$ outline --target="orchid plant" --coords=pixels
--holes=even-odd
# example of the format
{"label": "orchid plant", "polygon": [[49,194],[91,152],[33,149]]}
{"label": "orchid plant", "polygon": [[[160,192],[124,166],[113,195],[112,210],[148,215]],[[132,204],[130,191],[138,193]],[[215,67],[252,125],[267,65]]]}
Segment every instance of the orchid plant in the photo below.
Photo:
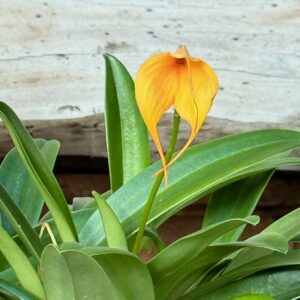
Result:
{"label": "orchid plant", "polygon": [[[15,146],[5,157],[0,167],[0,209],[1,215],[0,238],[0,299],[56,299],[152,300],[179,299],[184,300],[199,299],[214,300],[277,299],[284,300],[297,299],[300,295],[300,250],[295,248],[300,235],[300,209],[298,208],[279,219],[259,233],[247,239],[240,238],[246,226],[256,226],[260,220],[253,212],[275,168],[300,164],[300,158],[293,154],[293,150],[300,146],[300,132],[278,129],[260,130],[227,136],[190,147],[205,120],[218,89],[217,75],[207,63],[190,55],[183,45],[174,53],[160,53],[149,58],[140,68],[134,83],[125,67],[113,56],[106,54],[106,103],[105,116],[107,149],[111,189],[104,193],[92,192],[90,197],[73,199],[72,206],[68,206],[64,195],[52,171],[59,148],[59,142],[32,138],[12,109],[5,102],[0,102],[0,115]],[[156,231],[160,225],[183,208],[207,195],[211,195],[203,221],[195,232],[166,245]],[[162,115],[172,107],[174,108],[173,127],[168,148],[164,153],[158,134],[157,127]],[[182,149],[173,155],[181,119],[190,124],[190,136]],[[139,255],[147,240],[152,242],[155,253],[149,260],[142,260]],[[161,159],[151,164],[147,128],[156,146]],[[45,203],[50,211],[42,216],[42,208]]]}

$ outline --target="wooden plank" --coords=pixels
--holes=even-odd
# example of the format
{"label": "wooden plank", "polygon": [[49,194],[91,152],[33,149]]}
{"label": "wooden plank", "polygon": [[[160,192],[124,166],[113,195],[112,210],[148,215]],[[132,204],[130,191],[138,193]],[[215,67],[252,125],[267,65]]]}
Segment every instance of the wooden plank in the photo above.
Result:
{"label": "wooden plank", "polygon": [[[24,121],[24,123],[33,137],[39,137],[47,139],[58,139],[61,143],[60,155],[77,155],[99,157],[106,157],[105,135],[103,114],[94,114],[94,115],[77,119],[51,120],[46,121],[42,120]],[[243,123],[231,121],[227,119],[208,117],[208,118],[201,131],[193,143],[205,142],[204,141],[229,134],[265,128],[296,128],[295,124],[291,123],[282,124],[280,123],[249,123],[243,122]],[[159,127],[160,136],[162,140],[162,146],[166,149],[168,145],[171,132],[172,116],[169,114],[163,118]],[[10,138],[7,134],[4,127],[0,123],[0,157],[4,156],[12,146]],[[182,122],[176,148],[181,149],[184,144],[189,133],[189,126],[184,122]],[[159,157],[154,145],[151,141],[151,147],[153,159],[158,159]]]}
{"label": "wooden plank", "polygon": [[[178,44],[186,44],[193,55],[202,57],[212,65],[219,76],[221,88],[200,139],[251,129],[273,127],[300,129],[300,4],[299,0],[279,1],[260,0],[254,1],[234,0],[230,2],[218,0],[197,1],[169,0],[124,1],[110,0],[20,1],[0,0],[0,97],[13,107],[29,127],[34,135],[48,138],[57,137],[62,143],[62,154],[105,156],[103,133],[104,64],[101,54],[109,52],[121,59],[133,75],[141,63],[150,55],[158,51],[174,51]],[[9,144],[4,132],[0,127],[1,155],[8,149]],[[166,144],[170,117],[162,122],[162,136]],[[186,138],[189,129],[185,127],[181,135],[182,142]]]}

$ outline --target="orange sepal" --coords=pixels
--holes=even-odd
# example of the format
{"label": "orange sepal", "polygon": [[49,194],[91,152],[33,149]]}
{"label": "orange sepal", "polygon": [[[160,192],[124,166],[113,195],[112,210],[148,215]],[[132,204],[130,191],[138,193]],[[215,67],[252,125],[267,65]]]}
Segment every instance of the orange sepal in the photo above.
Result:
{"label": "orange sepal", "polygon": [[174,59],[170,53],[162,53],[150,57],[140,68],[137,74],[135,85],[135,93],[138,106],[145,123],[150,133],[158,151],[161,159],[165,176],[165,180],[167,183],[167,171],[165,159],[161,143],[157,131],[158,124],[162,116],[173,104],[177,88],[176,71],[172,66],[174,65]]}
{"label": "orange sepal", "polygon": [[[167,181],[167,168],[176,161],[194,140],[202,125],[210,109],[213,99],[217,92],[218,88],[218,81],[214,72],[210,66],[203,61],[190,56],[187,50],[184,46],[180,46],[175,53],[163,53],[152,56],[141,66],[137,74],[135,91],[138,105],[143,118],[157,148],[162,162],[163,168],[158,173],[164,171],[166,183]],[[188,122],[191,128],[191,133],[185,145],[170,162],[166,165],[162,147],[157,131],[157,127],[162,115],[173,105],[179,115]]]}

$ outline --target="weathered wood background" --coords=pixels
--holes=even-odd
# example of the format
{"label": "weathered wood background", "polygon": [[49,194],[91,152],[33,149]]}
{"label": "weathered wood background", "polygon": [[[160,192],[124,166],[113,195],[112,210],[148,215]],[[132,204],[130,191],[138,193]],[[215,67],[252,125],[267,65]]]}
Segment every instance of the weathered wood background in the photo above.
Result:
{"label": "weathered wood background", "polygon": [[[59,139],[62,143],[61,154],[105,156],[103,115],[104,83],[104,64],[101,53],[108,52],[118,57],[134,75],[139,65],[150,55],[159,51],[174,51],[179,44],[186,44],[193,55],[203,58],[213,66],[219,77],[221,88],[207,122],[199,139],[206,139],[228,133],[260,128],[277,127],[300,129],[300,0],[281,1],[277,0],[235,0],[229,1],[223,0],[147,0],[143,1],[119,0],[46,0],[42,1],[0,0],[0,98],[12,106],[24,121],[34,136]],[[2,126],[0,132],[0,154],[5,153],[10,144]],[[162,121],[162,136],[168,135],[169,119]],[[183,126],[181,141],[187,137],[188,128]]]}

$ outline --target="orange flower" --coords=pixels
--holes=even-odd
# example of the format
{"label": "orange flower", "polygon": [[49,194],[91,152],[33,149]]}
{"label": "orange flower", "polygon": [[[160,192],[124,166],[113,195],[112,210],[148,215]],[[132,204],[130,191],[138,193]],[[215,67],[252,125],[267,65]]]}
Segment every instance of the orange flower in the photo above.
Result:
{"label": "orange flower", "polygon": [[[162,53],[152,56],[143,63],[137,74],[135,85],[135,90],[137,103],[142,116],[160,155],[166,180],[167,180],[167,168],[176,161],[192,142],[199,131],[209,111],[218,89],[218,83],[217,76],[209,65],[201,60],[190,56],[187,50],[184,46],[180,46],[175,53]],[[173,106],[179,115],[188,122],[191,128],[190,135],[185,145],[170,162],[166,164],[164,155],[157,129],[158,124],[163,114]]]}

